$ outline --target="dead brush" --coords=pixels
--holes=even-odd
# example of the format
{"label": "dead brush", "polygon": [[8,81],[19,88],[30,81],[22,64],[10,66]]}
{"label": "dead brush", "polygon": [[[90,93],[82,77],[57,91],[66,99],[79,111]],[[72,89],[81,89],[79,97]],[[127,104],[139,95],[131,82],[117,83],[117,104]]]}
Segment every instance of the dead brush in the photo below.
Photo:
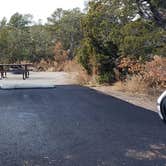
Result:
{"label": "dead brush", "polygon": [[145,66],[144,77],[147,82],[148,82],[150,87],[162,88],[165,89],[166,87],[166,58],[164,57],[154,56],[154,59],[150,62],[146,62]]}
{"label": "dead brush", "polygon": [[164,57],[158,56],[154,56],[152,60],[148,62],[142,63],[141,62],[132,60],[128,58],[123,58],[118,66],[124,78],[124,74],[128,76],[126,78],[122,80],[124,82],[121,87],[131,92],[146,93],[155,95],[162,91],[162,90],[166,88],[166,58]]}

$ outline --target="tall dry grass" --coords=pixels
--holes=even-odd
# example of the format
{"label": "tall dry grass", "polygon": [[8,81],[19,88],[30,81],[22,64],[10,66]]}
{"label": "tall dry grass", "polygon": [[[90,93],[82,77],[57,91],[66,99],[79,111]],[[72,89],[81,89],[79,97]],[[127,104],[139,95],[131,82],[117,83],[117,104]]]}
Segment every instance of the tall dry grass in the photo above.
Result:
{"label": "tall dry grass", "polygon": [[69,60],[71,61],[66,61],[64,65],[63,71],[68,72],[69,72],[73,73],[74,77],[76,83],[82,85],[88,84],[92,79],[93,78],[89,75],[87,73],[83,67],[76,61],[78,60]]}

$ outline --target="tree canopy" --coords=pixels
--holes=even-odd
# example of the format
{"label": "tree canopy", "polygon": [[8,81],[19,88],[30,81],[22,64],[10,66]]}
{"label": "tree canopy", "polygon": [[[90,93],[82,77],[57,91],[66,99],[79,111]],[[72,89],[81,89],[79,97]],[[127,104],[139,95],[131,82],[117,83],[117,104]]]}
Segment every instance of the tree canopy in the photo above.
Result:
{"label": "tree canopy", "polygon": [[[144,62],[149,60],[155,56],[153,55],[166,56],[166,0],[90,0],[87,4],[85,12],[81,12],[79,8],[75,8],[71,10],[64,10],[60,8],[56,9],[48,18],[46,24],[33,24],[33,16],[29,14],[14,13],[8,21],[5,17],[0,21],[0,59],[1,63],[6,62],[14,62],[26,60],[32,62],[40,62],[42,59],[50,61],[55,60],[55,48],[57,44],[61,46],[61,50],[63,48],[68,60],[76,58],[89,74],[93,74],[98,75],[101,82],[109,82],[114,80],[114,70],[117,66],[119,60],[123,57],[127,57]],[[57,56],[61,56],[59,52]]]}

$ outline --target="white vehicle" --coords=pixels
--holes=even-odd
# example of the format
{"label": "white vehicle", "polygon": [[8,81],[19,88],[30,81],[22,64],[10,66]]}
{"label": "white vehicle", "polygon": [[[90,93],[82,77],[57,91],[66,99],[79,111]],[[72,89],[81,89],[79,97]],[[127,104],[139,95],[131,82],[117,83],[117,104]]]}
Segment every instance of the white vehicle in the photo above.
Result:
{"label": "white vehicle", "polygon": [[164,91],[158,99],[157,102],[157,107],[160,118],[165,122],[166,122],[166,91]]}

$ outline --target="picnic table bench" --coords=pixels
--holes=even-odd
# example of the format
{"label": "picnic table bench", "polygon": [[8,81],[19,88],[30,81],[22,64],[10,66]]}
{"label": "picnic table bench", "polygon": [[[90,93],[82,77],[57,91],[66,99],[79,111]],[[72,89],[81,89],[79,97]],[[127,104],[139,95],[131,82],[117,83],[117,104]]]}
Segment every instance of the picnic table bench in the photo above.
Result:
{"label": "picnic table bench", "polygon": [[24,64],[0,64],[0,68],[1,78],[2,79],[7,77],[7,72],[13,72],[15,74],[22,74],[23,78],[24,81],[25,79],[29,78],[29,71],[28,67],[33,65],[30,63],[26,63]]}

